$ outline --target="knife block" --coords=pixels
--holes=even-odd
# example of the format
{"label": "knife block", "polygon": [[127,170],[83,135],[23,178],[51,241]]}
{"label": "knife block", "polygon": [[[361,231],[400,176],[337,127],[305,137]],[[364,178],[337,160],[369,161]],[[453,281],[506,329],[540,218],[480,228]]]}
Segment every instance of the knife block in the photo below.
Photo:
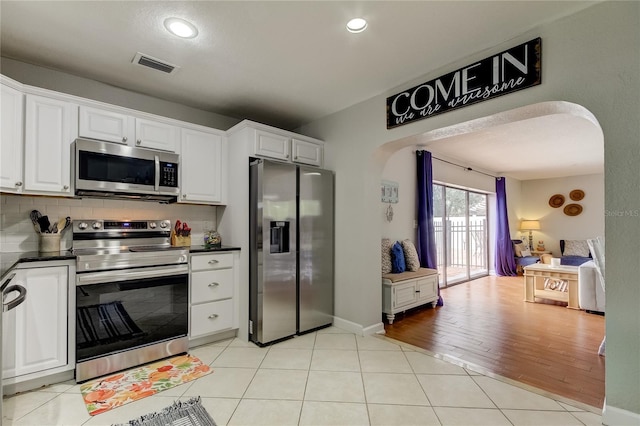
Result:
{"label": "knife block", "polygon": [[171,245],[173,246],[180,247],[191,246],[191,236],[180,236],[178,235],[174,232],[172,232],[171,237]]}

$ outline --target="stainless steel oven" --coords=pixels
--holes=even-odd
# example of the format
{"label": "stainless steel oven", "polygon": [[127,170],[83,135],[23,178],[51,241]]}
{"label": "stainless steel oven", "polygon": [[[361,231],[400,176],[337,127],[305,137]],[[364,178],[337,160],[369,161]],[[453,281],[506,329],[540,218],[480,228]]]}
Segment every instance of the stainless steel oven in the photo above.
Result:
{"label": "stainless steel oven", "polygon": [[170,221],[127,221],[77,220],[73,223],[74,235],[74,251],[77,255],[76,284],[76,381],[80,382],[134,366],[184,352],[188,349],[188,250],[169,246]]}

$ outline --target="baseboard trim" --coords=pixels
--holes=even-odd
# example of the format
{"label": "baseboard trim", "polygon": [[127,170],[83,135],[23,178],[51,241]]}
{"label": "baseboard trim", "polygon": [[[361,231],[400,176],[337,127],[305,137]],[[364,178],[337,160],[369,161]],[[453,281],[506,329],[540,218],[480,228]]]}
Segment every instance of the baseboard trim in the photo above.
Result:
{"label": "baseboard trim", "polygon": [[367,327],[364,327],[360,324],[349,321],[339,317],[334,317],[333,324],[334,326],[353,333],[360,336],[364,336],[374,334],[384,334],[384,324],[380,322]]}
{"label": "baseboard trim", "polygon": [[608,406],[605,399],[605,403],[602,414],[602,421],[603,425],[612,426],[635,426],[640,425],[640,413],[634,413],[630,411],[615,407]]}

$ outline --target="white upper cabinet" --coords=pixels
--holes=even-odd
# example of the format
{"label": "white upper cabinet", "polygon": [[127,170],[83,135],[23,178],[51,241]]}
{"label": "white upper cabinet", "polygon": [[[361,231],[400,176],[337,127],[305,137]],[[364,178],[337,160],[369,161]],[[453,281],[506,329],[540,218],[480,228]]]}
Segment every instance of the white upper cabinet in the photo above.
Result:
{"label": "white upper cabinet", "polygon": [[299,163],[317,166],[321,166],[323,162],[323,146],[293,138],[292,141],[293,161]]}
{"label": "white upper cabinet", "polygon": [[135,134],[134,117],[118,112],[83,106],[80,106],[79,127],[79,136],[94,139],[123,144],[127,144],[130,138],[133,140]]}
{"label": "white upper cabinet", "polygon": [[206,204],[225,204],[227,181],[226,174],[226,141],[221,135],[189,129],[181,129],[181,159],[180,163],[181,175],[179,202]]}
{"label": "white upper cabinet", "polygon": [[1,103],[0,144],[0,187],[3,191],[20,193],[23,189],[23,119],[24,95],[19,91],[3,84],[1,87],[0,99]]}
{"label": "white upper cabinet", "polygon": [[148,119],[136,118],[135,123],[136,134],[135,145],[140,147],[156,149],[175,152],[180,143],[180,128],[172,125]]}
{"label": "white upper cabinet", "polygon": [[270,133],[259,130],[256,131],[255,152],[258,155],[277,159],[285,161],[290,161],[291,155],[291,139],[288,137]]}
{"label": "white upper cabinet", "polygon": [[261,125],[251,124],[244,125],[254,127],[255,137],[254,155],[261,157],[265,157],[290,162],[311,165],[321,167],[323,164],[323,157],[324,147],[322,141],[315,140],[311,138],[307,138],[301,135],[296,135],[286,131]]}
{"label": "white upper cabinet", "polygon": [[180,141],[180,128],[176,126],[151,119],[135,117],[122,112],[86,106],[80,106],[79,135],[83,137],[128,145],[172,152],[176,152]]}
{"label": "white upper cabinet", "polygon": [[78,107],[73,103],[41,96],[26,94],[25,140],[25,159],[24,180],[25,190],[34,193],[48,193],[67,196],[74,196],[71,187],[71,143],[77,138],[78,120]]}

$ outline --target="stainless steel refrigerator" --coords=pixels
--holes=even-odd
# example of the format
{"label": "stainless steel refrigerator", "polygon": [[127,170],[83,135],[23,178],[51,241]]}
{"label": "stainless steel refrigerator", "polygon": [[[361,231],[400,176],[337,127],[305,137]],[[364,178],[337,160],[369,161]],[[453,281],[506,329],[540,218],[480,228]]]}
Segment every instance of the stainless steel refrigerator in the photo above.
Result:
{"label": "stainless steel refrigerator", "polygon": [[250,214],[249,218],[250,268],[249,338],[258,345],[264,345],[332,324],[334,297],[334,177],[332,171],[258,159],[250,163]]}

